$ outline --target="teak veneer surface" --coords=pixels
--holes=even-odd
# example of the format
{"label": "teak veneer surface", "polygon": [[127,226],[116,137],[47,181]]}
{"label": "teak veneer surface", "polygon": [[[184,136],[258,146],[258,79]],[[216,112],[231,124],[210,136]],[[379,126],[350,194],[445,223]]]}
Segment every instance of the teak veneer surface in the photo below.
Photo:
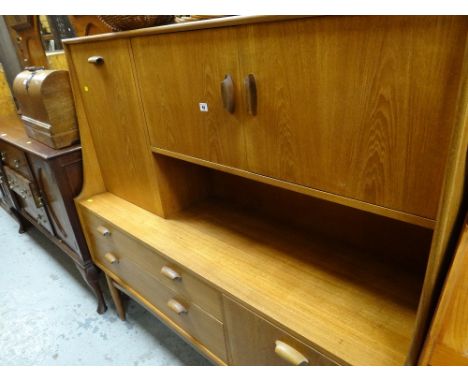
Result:
{"label": "teak veneer surface", "polygon": [[437,365],[452,365],[450,366],[463,365],[468,366],[468,216],[466,217],[454,260],[447,278],[441,298],[422,356],[422,364]]}
{"label": "teak veneer surface", "polygon": [[[395,216],[414,215],[414,221],[435,220],[453,127],[458,86],[460,81],[467,24],[465,18],[435,17],[322,17],[191,31],[187,33],[168,33],[131,39],[136,71],[153,148],[221,165],[313,189],[317,195],[324,192],[353,200],[355,205],[365,209],[364,203],[395,211]],[[219,87],[226,74],[233,78],[235,107],[232,114],[224,110]],[[249,115],[243,95],[245,91],[244,78],[250,74],[256,78],[257,114]],[[199,111],[199,102],[208,104],[208,112]],[[185,57],[188,50],[193,51],[189,62]]]}
{"label": "teak veneer surface", "polygon": [[145,244],[192,271],[227,294],[246,304],[288,330],[293,330],[297,336],[313,343],[318,350],[341,363],[364,365],[391,365],[404,363],[413,330],[420,287],[422,282],[420,278],[379,259],[378,254],[366,254],[328,242],[244,212],[237,211],[219,202],[213,201],[205,202],[170,219],[160,218],[110,193],[104,193],[80,202],[81,206],[117,226]]}

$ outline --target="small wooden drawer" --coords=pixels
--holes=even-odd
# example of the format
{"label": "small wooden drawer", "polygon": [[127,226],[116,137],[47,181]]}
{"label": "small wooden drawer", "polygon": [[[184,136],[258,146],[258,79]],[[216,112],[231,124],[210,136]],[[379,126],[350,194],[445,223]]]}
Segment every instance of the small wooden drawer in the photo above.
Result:
{"label": "small wooden drawer", "polygon": [[17,148],[9,144],[3,143],[5,142],[0,142],[0,158],[4,164],[17,172],[30,181],[34,181],[25,153]]}
{"label": "small wooden drawer", "polygon": [[223,296],[223,300],[225,308],[226,323],[229,335],[229,345],[231,350],[232,362],[233,365],[263,365],[267,366],[292,365],[329,366],[337,365],[338,364],[281,329],[227,297]]}
{"label": "small wooden drawer", "polygon": [[[222,321],[222,315],[221,296],[219,292],[207,285],[192,274],[186,271],[184,268],[172,263],[162,256],[130,237],[114,226],[104,221],[95,215],[85,211],[84,216],[88,232],[92,238],[94,247],[101,252],[115,252],[124,256],[157,279],[164,285],[196,304],[220,321]],[[106,266],[107,262],[102,265]]]}
{"label": "small wooden drawer", "polygon": [[226,340],[225,342],[223,323],[207,313],[202,309],[192,302],[188,300],[183,296],[166,287],[153,278],[149,274],[140,273],[138,279],[132,281],[132,287],[142,295],[145,299],[159,310],[175,324],[184,330],[217,356],[227,363]]}

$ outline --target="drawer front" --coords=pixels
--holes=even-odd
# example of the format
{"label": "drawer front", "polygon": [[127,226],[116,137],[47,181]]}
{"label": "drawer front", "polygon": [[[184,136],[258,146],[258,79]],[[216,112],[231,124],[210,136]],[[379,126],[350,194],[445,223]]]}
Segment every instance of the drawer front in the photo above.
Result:
{"label": "drawer front", "polygon": [[[87,232],[93,237],[94,245],[101,251],[116,252],[125,254],[125,257],[140,268],[145,270],[161,283],[199,306],[217,319],[222,321],[222,316],[221,297],[219,292],[204,283],[181,267],[174,264],[120,231],[112,225],[89,213],[85,213],[85,217],[87,226]],[[106,236],[103,235],[104,228]]]}
{"label": "drawer front", "polygon": [[226,361],[226,354],[223,324],[198,306],[190,298],[164,286],[141,261],[135,261],[136,257],[147,256],[157,258],[158,256],[135,242],[127,238],[115,228],[111,228],[111,237],[100,237],[91,233],[91,250],[95,262],[110,271],[118,277],[117,281],[130,288],[155,307],[172,321],[187,332],[220,358]]}
{"label": "drawer front", "polygon": [[[152,146],[210,161],[241,168],[246,167],[245,160],[244,134],[239,125],[242,106],[241,80],[238,70],[236,32],[234,28],[220,28],[214,33],[210,30],[200,30],[187,33],[163,34],[132,39],[132,47],[135,58],[136,72],[139,82]],[[223,104],[222,90],[224,85],[227,105]],[[186,54],[188,48],[192,53],[188,62]]]}
{"label": "drawer front", "polygon": [[7,166],[13,169],[24,177],[31,181],[35,180],[34,179],[30,170],[26,156],[24,152],[11,145],[1,142],[0,143],[0,154],[2,162]]}
{"label": "drawer front", "polygon": [[31,182],[20,174],[13,170],[8,166],[4,166],[4,169],[7,180],[8,187],[17,197],[18,202],[22,209],[38,223],[50,233],[53,233],[51,225],[35,184]]}
{"label": "drawer front", "polygon": [[306,345],[289,334],[229,298],[223,296],[225,311],[226,323],[229,335],[229,343],[233,365],[259,365],[272,366],[289,365],[332,366],[338,364],[319,352]]}
{"label": "drawer front", "polygon": [[[227,362],[226,342],[224,335],[224,327],[222,323],[188,300],[179,294],[161,284],[161,283],[151,276],[139,270],[128,284],[172,321],[184,330],[207,348],[223,361]],[[114,267],[118,269],[118,265]]]}

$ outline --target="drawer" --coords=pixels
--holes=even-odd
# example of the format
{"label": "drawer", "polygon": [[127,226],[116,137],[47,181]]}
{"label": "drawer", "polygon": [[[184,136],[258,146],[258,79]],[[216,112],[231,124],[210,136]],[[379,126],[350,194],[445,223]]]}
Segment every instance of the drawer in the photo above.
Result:
{"label": "drawer", "polygon": [[[111,224],[90,213],[85,211],[84,216],[87,227],[87,231],[92,238],[94,247],[102,252],[115,252],[124,256],[133,263],[150,274],[161,283],[199,306],[217,319],[222,321],[222,316],[221,297],[219,292],[207,285],[182,267],[172,263],[162,256],[151,250],[134,239],[128,236]],[[106,261],[103,265],[107,265]]]}
{"label": "drawer", "polygon": [[173,322],[192,336],[220,358],[226,361],[226,353],[223,324],[217,319],[205,311],[186,295],[180,293],[163,285],[160,280],[151,273],[148,268],[144,268],[134,260],[135,256],[143,252],[147,255],[157,257],[154,253],[139,245],[135,246],[136,242],[132,241],[133,247],[129,246],[124,235],[121,241],[118,235],[123,235],[117,230],[112,228],[112,235],[118,236],[115,242],[119,243],[116,247],[111,241],[92,234],[91,239],[91,250],[95,262],[111,272],[118,277],[118,282],[136,292],[138,297],[142,298],[155,307]]}
{"label": "drawer", "polygon": [[[191,336],[223,361],[227,362],[227,358],[226,343],[224,335],[224,325],[199,307],[176,292],[166,287],[150,275],[143,272],[139,271],[128,285],[160,311],[175,324],[184,330]],[[119,273],[118,265],[111,268]],[[127,273],[129,265],[122,273]],[[126,282],[124,275],[121,279]]]}
{"label": "drawer", "polygon": [[38,190],[35,184],[31,182],[16,171],[5,165],[4,169],[7,180],[7,185],[12,192],[17,195],[18,202],[22,209],[38,223],[50,233],[53,233],[53,231],[41,198]]}
{"label": "drawer", "polygon": [[31,181],[35,181],[30,170],[26,156],[24,152],[13,146],[5,143],[0,143],[0,156],[3,163],[7,166],[13,169],[24,177]]}
{"label": "drawer", "polygon": [[227,329],[229,334],[229,343],[233,365],[264,365],[269,366],[292,365],[331,366],[338,364],[331,360],[324,355],[310,347],[256,314],[227,297],[223,296]]}

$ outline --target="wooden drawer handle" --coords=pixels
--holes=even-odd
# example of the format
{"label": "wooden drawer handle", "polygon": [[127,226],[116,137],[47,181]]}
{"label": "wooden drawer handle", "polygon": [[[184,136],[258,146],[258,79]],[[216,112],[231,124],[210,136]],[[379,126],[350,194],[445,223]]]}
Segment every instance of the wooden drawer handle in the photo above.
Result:
{"label": "wooden drawer handle", "polygon": [[234,85],[233,80],[230,74],[226,74],[224,79],[221,83],[221,94],[224,107],[229,113],[234,113],[235,107],[234,89]]}
{"label": "wooden drawer handle", "polygon": [[161,274],[168,278],[172,280],[179,280],[181,279],[181,275],[177,272],[168,266],[163,266],[161,269]]}
{"label": "wooden drawer handle", "polygon": [[257,113],[257,90],[255,76],[252,74],[248,74],[246,78],[244,79],[245,93],[247,106],[247,110],[250,115],[255,116]]}
{"label": "wooden drawer handle", "polygon": [[107,237],[111,235],[111,233],[106,227],[102,226],[98,226],[97,229],[98,232],[103,236]]}
{"label": "wooden drawer handle", "polygon": [[308,359],[303,355],[295,349],[287,344],[281,341],[277,340],[275,343],[275,353],[281,358],[287,362],[292,365],[299,366],[308,365],[309,363]]}
{"label": "wooden drawer handle", "polygon": [[100,65],[104,63],[104,58],[101,56],[92,56],[87,59],[88,63],[91,63],[96,65]]}
{"label": "wooden drawer handle", "polygon": [[118,264],[119,262],[118,258],[113,254],[109,252],[105,254],[104,257],[110,264]]}
{"label": "wooden drawer handle", "polygon": [[167,306],[178,315],[182,314],[187,313],[187,310],[181,303],[174,299],[170,299],[167,303]]}

